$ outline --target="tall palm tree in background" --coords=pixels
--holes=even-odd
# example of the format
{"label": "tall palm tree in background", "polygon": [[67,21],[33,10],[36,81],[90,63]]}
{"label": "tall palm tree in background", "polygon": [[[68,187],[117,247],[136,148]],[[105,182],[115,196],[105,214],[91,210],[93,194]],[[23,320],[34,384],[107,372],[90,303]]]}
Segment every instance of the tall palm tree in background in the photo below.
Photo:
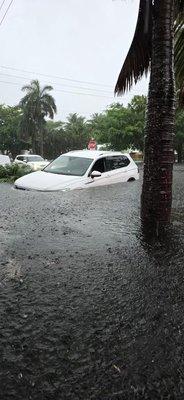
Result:
{"label": "tall palm tree in background", "polygon": [[174,31],[176,31],[175,60],[178,66],[178,70],[176,69],[178,83],[181,89],[181,84],[184,80],[182,59],[184,63],[184,49],[181,37],[183,37],[184,9],[184,0],[140,0],[138,18],[134,37],[130,48],[120,73],[115,89],[115,93],[122,94],[127,90],[142,77],[144,73],[147,74],[150,68],[150,77],[145,134],[145,146],[144,169],[143,184],[141,200],[141,215],[143,227],[147,229],[149,227],[158,233],[170,222],[172,198],[172,174],[174,158],[173,143],[174,130],[175,100],[174,59]]}
{"label": "tall palm tree in background", "polygon": [[31,136],[32,148],[33,152],[36,152],[36,144],[38,139],[40,146],[40,152],[43,157],[43,143],[45,127],[45,117],[50,117],[48,118],[53,119],[55,114],[57,110],[54,98],[48,93],[53,90],[52,86],[44,86],[42,89],[38,80],[33,80],[30,85],[23,86],[21,91],[27,91],[26,95],[22,98],[19,105],[22,109],[23,113],[21,128],[26,135]]}
{"label": "tall palm tree in background", "polygon": [[84,117],[80,116],[76,113],[70,113],[67,118],[67,121],[64,126],[66,135],[67,135],[69,147],[70,150],[77,149],[75,148],[81,149],[86,148],[87,144],[88,137],[86,124],[85,119]]}

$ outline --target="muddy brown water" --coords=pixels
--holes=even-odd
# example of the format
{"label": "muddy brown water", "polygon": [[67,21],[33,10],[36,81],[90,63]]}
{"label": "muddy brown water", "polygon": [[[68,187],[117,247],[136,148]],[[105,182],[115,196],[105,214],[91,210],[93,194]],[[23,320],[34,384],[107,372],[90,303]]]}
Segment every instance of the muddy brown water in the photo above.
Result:
{"label": "muddy brown water", "polygon": [[11,185],[0,184],[0,400],[70,400],[184,399],[184,212],[184,166],[176,165],[174,171],[174,179],[172,228],[170,234],[161,242],[152,240],[146,241],[140,230],[139,202],[142,181],[65,193],[42,193],[13,190]]}

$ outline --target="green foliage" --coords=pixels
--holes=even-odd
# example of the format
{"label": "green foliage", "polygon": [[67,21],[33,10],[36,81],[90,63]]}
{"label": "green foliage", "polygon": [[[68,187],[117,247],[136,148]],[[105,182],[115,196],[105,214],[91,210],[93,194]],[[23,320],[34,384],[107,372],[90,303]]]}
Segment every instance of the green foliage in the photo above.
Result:
{"label": "green foliage", "polygon": [[13,165],[1,166],[0,164],[0,182],[13,182],[20,177],[29,173],[32,171],[30,167],[28,166],[21,166],[21,167],[17,164],[11,164]]}
{"label": "green foliage", "polygon": [[[102,113],[95,113],[90,120],[86,121],[85,118],[75,113],[69,115],[66,122],[58,121],[46,121],[44,128],[44,136],[43,141],[45,158],[53,159],[62,153],[72,150],[86,148],[90,138],[95,137],[98,144],[106,144],[107,148],[117,150],[137,149],[143,152],[144,140],[144,132],[145,118],[146,100],[146,96],[134,96],[130,103],[125,107],[118,103],[112,104]],[[19,128],[21,113],[20,108],[0,106],[0,150],[2,153],[6,151],[11,152],[14,157],[24,149],[28,149],[31,147],[30,138],[20,139]],[[184,112],[178,109],[176,117],[176,125],[175,148],[179,155],[180,160],[184,158],[183,154],[184,138]]]}
{"label": "green foliage", "polygon": [[16,107],[12,107],[3,105],[0,105],[0,150],[3,154],[5,151],[12,154],[13,158],[22,150],[29,146],[28,145],[24,140],[20,138],[19,129],[20,122],[21,118],[21,112],[20,108]]}
{"label": "green foliage", "polygon": [[79,116],[75,113],[76,114],[69,114],[66,124],[60,121],[55,122],[51,121],[47,121],[45,133],[44,138],[44,145],[45,155],[47,159],[52,159],[58,156],[59,154],[64,153],[70,150],[81,149],[86,148],[89,138],[89,134],[85,120],[85,117]]}
{"label": "green foliage", "polygon": [[72,114],[69,114],[68,118],[67,116],[67,121],[64,126],[65,135],[67,140],[67,144],[68,150],[79,149],[81,149],[86,148],[89,137],[86,124],[85,119],[84,117],[80,116],[76,113]]}
{"label": "green foliage", "polygon": [[67,149],[67,142],[65,133],[64,128],[64,123],[60,121],[55,122],[53,121],[47,121],[46,123],[46,127],[44,137],[44,153],[46,158],[50,160],[56,158],[61,152],[65,152]]}
{"label": "green foliage", "polygon": [[94,114],[92,118],[88,123],[89,128],[91,135],[95,137],[99,143],[108,143],[110,148],[116,150],[124,150],[128,148],[143,150],[144,140],[144,128],[145,120],[146,100],[146,96],[135,96],[129,104],[125,107],[118,103],[110,105],[107,109],[103,114]]}
{"label": "green foliage", "polygon": [[[45,122],[45,117],[49,117],[50,119],[54,119],[54,115],[57,111],[56,105],[54,99],[48,92],[53,90],[52,86],[46,86],[41,88],[38,80],[33,80],[30,85],[27,85],[22,88],[22,91],[26,91],[26,95],[22,98],[19,104],[22,110],[21,131],[23,136],[26,136],[27,138],[31,138],[31,143],[33,152],[40,152],[43,157],[43,147],[45,128],[46,120]],[[38,144],[40,148],[40,151],[38,151]]]}

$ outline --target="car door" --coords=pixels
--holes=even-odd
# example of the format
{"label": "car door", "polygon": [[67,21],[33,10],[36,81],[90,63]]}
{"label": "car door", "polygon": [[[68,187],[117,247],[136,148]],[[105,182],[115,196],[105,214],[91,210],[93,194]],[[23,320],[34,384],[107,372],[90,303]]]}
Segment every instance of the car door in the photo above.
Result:
{"label": "car door", "polygon": [[106,166],[106,170],[108,174],[110,184],[121,182],[125,182],[128,180],[129,174],[128,169],[129,171],[129,167],[130,162],[129,158],[124,155],[113,155],[111,156],[107,156],[105,160]]}
{"label": "car door", "polygon": [[[108,177],[109,175],[107,171],[106,170],[105,157],[100,157],[102,158],[97,159],[92,166],[92,167],[89,172],[88,176],[89,178],[87,183],[86,181],[86,185],[93,186],[102,186],[108,184]],[[97,171],[101,173],[101,175],[100,177],[90,178],[91,174],[93,171]]]}

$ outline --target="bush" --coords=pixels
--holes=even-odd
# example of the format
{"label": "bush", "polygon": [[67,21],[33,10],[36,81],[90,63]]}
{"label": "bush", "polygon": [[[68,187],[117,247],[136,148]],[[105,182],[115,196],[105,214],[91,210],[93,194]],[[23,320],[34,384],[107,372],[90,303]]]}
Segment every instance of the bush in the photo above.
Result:
{"label": "bush", "polygon": [[28,166],[20,166],[16,164],[11,164],[13,165],[1,166],[0,164],[0,182],[13,182],[20,177],[29,173],[32,172],[31,168]]}

